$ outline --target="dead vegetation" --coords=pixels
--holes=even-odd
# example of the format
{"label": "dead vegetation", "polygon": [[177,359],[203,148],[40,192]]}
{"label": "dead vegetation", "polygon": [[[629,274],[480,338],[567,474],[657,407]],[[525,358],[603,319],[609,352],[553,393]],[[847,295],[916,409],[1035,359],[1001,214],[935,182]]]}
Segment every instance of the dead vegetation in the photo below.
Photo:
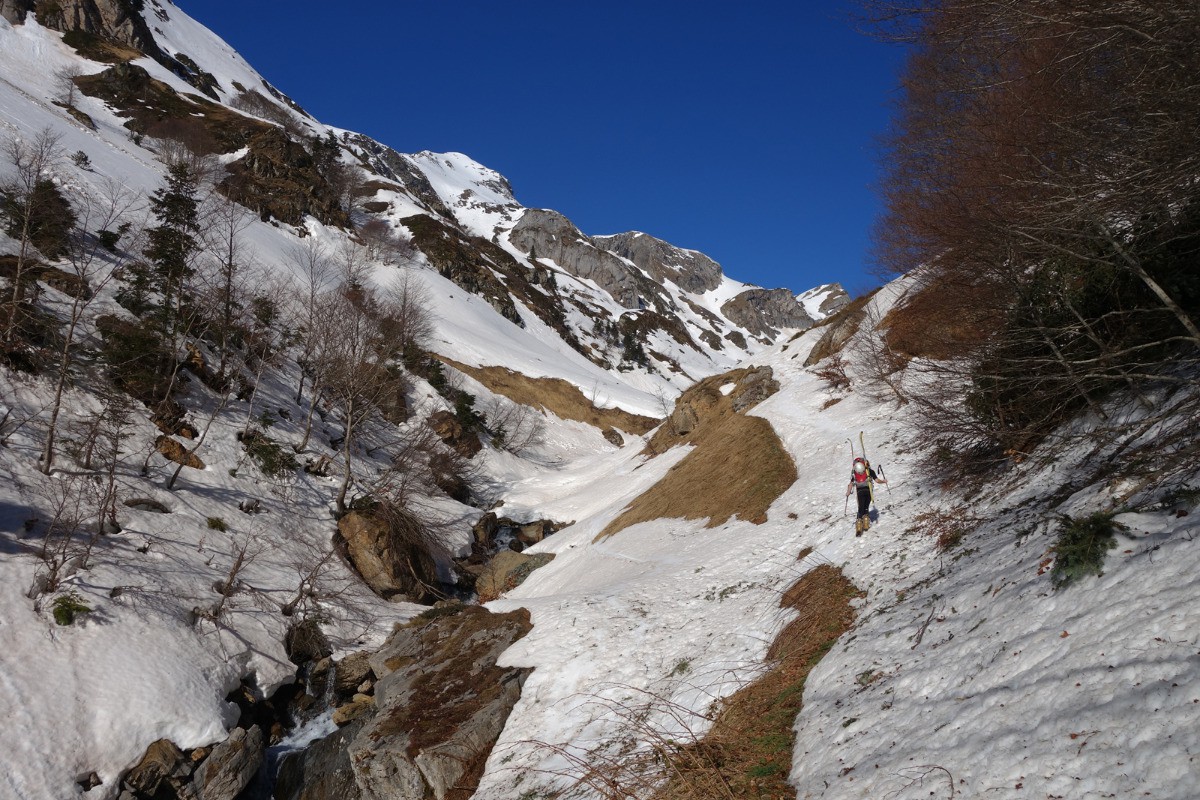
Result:
{"label": "dead vegetation", "polygon": [[[656,800],[733,800],[737,798],[791,798],[797,790],[788,784],[795,738],[793,727],[801,708],[804,685],[810,671],[855,620],[850,601],[862,593],[834,567],[824,564],[803,575],[781,598],[780,607],[797,609],[801,614],[781,631],[768,651],[768,663],[760,676],[718,704],[705,717],[714,721],[705,734],[693,733],[697,712],[654,692],[629,689],[628,695],[645,697],[644,703],[597,699],[597,704],[626,725],[624,735],[587,751],[541,742],[532,742],[552,752],[565,766],[544,770],[546,775],[569,783],[562,792],[529,793],[528,797],[578,797],[583,792],[609,800],[624,800],[635,797]],[[669,734],[650,721],[655,718],[664,718],[680,728]]]}
{"label": "dead vegetation", "polygon": [[790,773],[794,740],[793,726],[801,708],[803,689],[809,672],[855,620],[855,613],[849,602],[862,594],[837,568],[823,564],[804,574],[781,598],[780,605],[801,613],[779,633],[768,652],[769,668],[765,674],[724,701],[711,730],[697,746],[686,748],[676,756],[669,782],[654,795],[655,800],[698,800],[717,797],[793,797],[796,790],[786,782]]}
{"label": "dead vegetation", "polygon": [[555,378],[532,378],[499,366],[472,367],[439,355],[440,360],[480,382],[491,391],[504,396],[518,404],[547,410],[564,419],[582,422],[603,430],[614,427],[636,435],[647,433],[660,421],[631,413],[618,408],[597,408],[578,388],[564,380]]}
{"label": "dead vegetation", "polygon": [[[696,448],[647,491],[637,498],[597,536],[600,540],[634,524],[660,518],[709,519],[708,527],[715,527],[735,517],[756,523],[765,522],[767,509],[797,478],[796,466],[767,419],[740,414],[760,399],[766,383],[750,377],[754,370],[739,370],[703,380],[682,395],[669,422],[661,427],[647,445],[646,453],[654,456],[678,444],[691,444]],[[736,384],[727,395],[720,387]]]}

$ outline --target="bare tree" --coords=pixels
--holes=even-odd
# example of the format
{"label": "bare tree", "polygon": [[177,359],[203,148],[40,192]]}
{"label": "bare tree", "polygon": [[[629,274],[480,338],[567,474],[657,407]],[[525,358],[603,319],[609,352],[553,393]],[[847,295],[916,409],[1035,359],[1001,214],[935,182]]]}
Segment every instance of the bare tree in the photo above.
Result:
{"label": "bare tree", "polygon": [[67,109],[74,111],[79,88],[75,80],[84,74],[83,68],[73,64],[57,69],[54,74],[54,80],[56,88],[59,93],[60,100]]}
{"label": "bare tree", "polygon": [[59,351],[58,373],[39,469],[48,475],[53,465],[59,416],[74,361],[77,332],[86,312],[99,292],[110,282],[125,259],[124,253],[112,253],[104,246],[99,236],[91,232],[108,230],[128,214],[138,201],[135,195],[115,181],[107,181],[98,195],[82,193],[76,203],[76,223],[66,255],[66,260],[74,279],[66,325]]}
{"label": "bare tree", "polygon": [[491,435],[493,445],[515,455],[521,455],[544,440],[545,424],[543,413],[527,405],[517,403],[495,396],[485,403],[483,409],[487,428]]}
{"label": "bare tree", "polygon": [[393,265],[400,261],[411,258],[415,251],[411,241],[398,235],[387,222],[373,216],[358,227],[357,234],[367,250],[368,257],[372,260],[381,262],[388,265]]}
{"label": "bare tree", "polygon": [[16,174],[0,191],[3,195],[9,233],[20,242],[11,282],[11,293],[6,305],[4,337],[6,343],[12,342],[18,326],[21,304],[24,298],[27,270],[31,260],[39,214],[43,211],[38,202],[45,194],[38,191],[40,185],[47,181],[62,158],[61,135],[46,127],[27,142],[15,136],[0,142],[0,152]]}

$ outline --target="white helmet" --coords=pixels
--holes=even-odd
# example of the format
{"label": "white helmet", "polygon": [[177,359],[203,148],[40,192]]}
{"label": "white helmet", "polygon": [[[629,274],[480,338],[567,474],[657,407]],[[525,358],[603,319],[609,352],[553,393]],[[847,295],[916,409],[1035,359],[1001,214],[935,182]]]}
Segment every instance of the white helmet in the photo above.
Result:
{"label": "white helmet", "polygon": [[857,461],[854,465],[854,472],[861,474],[865,471],[865,467],[862,461]]}

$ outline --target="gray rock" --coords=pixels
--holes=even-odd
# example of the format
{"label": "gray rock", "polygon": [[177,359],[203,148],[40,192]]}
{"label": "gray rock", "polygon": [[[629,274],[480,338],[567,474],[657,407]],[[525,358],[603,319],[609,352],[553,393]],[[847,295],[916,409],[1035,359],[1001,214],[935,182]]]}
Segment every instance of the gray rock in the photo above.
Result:
{"label": "gray rock", "polygon": [[362,796],[358,788],[354,770],[350,760],[349,745],[363,728],[366,720],[357,720],[312,745],[304,751],[287,756],[280,765],[276,781],[275,800],[359,800]]}
{"label": "gray rock", "polygon": [[193,779],[193,787],[198,800],[234,800],[249,783],[263,761],[264,755],[264,744],[262,731],[257,725],[249,729],[235,728],[226,740],[216,746],[197,770]]}
{"label": "gray rock", "polygon": [[771,289],[753,288],[742,292],[724,304],[720,310],[731,321],[755,335],[773,338],[778,335],[778,328],[795,328],[808,329],[815,321],[807,314],[795,295],[786,289]]}
{"label": "gray rock", "polygon": [[720,265],[704,254],[697,251],[679,248],[652,236],[638,232],[629,232],[610,236],[597,236],[590,239],[595,245],[631,261],[658,282],[671,281],[685,291],[696,293],[702,293],[716,288],[720,285],[723,274]]}
{"label": "gray rock", "polygon": [[34,8],[35,4],[33,0],[0,0],[0,15],[10,23],[14,25],[22,24],[25,20],[26,14]]}
{"label": "gray rock", "polygon": [[526,252],[535,252],[539,258],[550,258],[570,273],[586,280],[592,280],[626,308],[638,308],[642,297],[639,285],[628,264],[615,255],[595,245],[564,216],[552,210],[531,209],[526,211],[511,231],[510,241]]}

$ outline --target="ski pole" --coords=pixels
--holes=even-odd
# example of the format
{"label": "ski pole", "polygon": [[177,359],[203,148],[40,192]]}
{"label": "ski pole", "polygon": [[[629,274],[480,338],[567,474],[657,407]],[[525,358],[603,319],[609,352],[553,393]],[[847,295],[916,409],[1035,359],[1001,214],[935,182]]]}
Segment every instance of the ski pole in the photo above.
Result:
{"label": "ski pole", "polygon": [[849,495],[846,495],[845,499],[844,508],[844,516],[848,514],[848,505]]}
{"label": "ski pole", "polygon": [[880,476],[884,479],[885,483],[884,484],[887,488],[890,495],[890,481],[887,479],[882,465],[878,467]]}

